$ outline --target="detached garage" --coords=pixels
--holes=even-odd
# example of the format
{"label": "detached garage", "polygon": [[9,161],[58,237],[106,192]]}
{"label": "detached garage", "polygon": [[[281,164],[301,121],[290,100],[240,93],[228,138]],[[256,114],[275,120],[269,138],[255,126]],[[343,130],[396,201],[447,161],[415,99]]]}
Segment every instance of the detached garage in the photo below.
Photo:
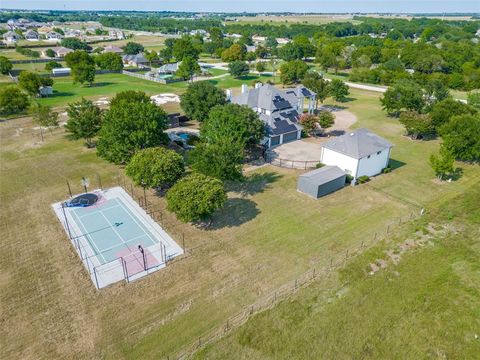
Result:
{"label": "detached garage", "polygon": [[346,173],[336,166],[326,166],[309,172],[299,176],[297,187],[297,190],[306,194],[314,198],[319,198],[344,187],[346,180]]}

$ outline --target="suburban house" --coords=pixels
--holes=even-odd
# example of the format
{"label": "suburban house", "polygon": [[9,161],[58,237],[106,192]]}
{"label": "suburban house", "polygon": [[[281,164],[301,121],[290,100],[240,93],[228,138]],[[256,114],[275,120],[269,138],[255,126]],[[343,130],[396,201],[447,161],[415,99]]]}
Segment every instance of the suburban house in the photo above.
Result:
{"label": "suburban house", "polygon": [[126,37],[125,36],[123,32],[123,31],[117,29],[113,29],[109,30],[109,37],[112,39],[122,40]]}
{"label": "suburban house", "polygon": [[[62,58],[66,56],[68,54],[74,51],[74,50],[64,47],[54,47],[50,49],[54,52],[56,58]],[[46,49],[42,51],[42,56],[47,57],[49,56],[45,52],[49,49]]]}
{"label": "suburban house", "polygon": [[252,37],[252,41],[256,44],[261,44],[265,43],[266,39],[266,37],[264,36],[255,35],[253,36]]}
{"label": "suburban house", "polygon": [[116,46],[112,45],[107,45],[102,52],[103,53],[111,53],[122,54],[123,52],[124,51],[120,48]]}
{"label": "suburban house", "polygon": [[156,72],[159,74],[174,74],[176,73],[181,62],[177,62],[175,63],[168,63],[163,65],[158,68]]}
{"label": "suburban house", "polygon": [[49,31],[45,36],[46,40],[49,41],[60,41],[63,37],[62,35],[54,31]]}
{"label": "suburban house", "polygon": [[298,177],[297,190],[310,196],[316,199],[323,196],[340,189],[344,187],[346,183],[346,173],[337,166],[325,166],[303,174]]}
{"label": "suburban house", "polygon": [[81,30],[75,29],[67,29],[63,32],[65,33],[64,37],[67,38],[80,38],[83,36],[83,32]]}
{"label": "suburban house", "polygon": [[42,25],[42,23],[23,18],[18,18],[20,19],[9,19],[7,22],[7,27],[11,30],[17,30],[15,29],[22,30],[26,30],[30,28],[38,27]]}
{"label": "suburban house", "polygon": [[194,29],[196,30],[191,30],[189,34],[193,36],[198,35],[199,35],[203,38],[206,38],[210,36],[210,35],[206,30],[202,29]]}
{"label": "suburban house", "polygon": [[46,34],[52,31],[53,29],[51,27],[47,26],[43,25],[45,26],[42,26],[38,28],[37,27],[37,32],[40,34]]}
{"label": "suburban house", "polygon": [[9,31],[5,33],[2,36],[6,44],[11,44],[15,43],[22,38],[19,34],[13,31]]}
{"label": "suburban house", "polygon": [[284,45],[288,44],[291,40],[286,38],[276,38],[277,43],[281,46]]}
{"label": "suburban house", "polygon": [[25,39],[29,41],[38,41],[39,39],[39,35],[36,31],[32,30],[28,30],[23,34]]}
{"label": "suburban house", "polygon": [[247,52],[255,52],[257,48],[256,45],[245,45],[246,51]]}
{"label": "suburban house", "polygon": [[262,143],[266,146],[270,147],[296,140],[301,138],[302,127],[298,123],[298,117],[304,110],[305,99],[308,100],[307,112],[313,113],[315,106],[315,100],[316,94],[303,86],[287,89],[282,91],[269,84],[265,84],[257,83],[254,88],[250,89],[244,84],[240,95],[233,97],[231,95],[231,90],[227,90],[227,99],[236,104],[245,105],[249,107],[259,114],[260,119],[266,124],[267,135]]}
{"label": "suburban house", "polygon": [[142,67],[146,66],[149,62],[145,57],[143,53],[138,53],[140,54],[130,55],[124,55],[122,58],[124,64],[126,65],[138,67]]}
{"label": "suburban house", "polygon": [[354,177],[353,183],[361,176],[374,176],[379,174],[389,165],[390,152],[393,145],[385,139],[377,135],[365,128],[361,128],[352,132],[337,137],[323,144],[321,152],[321,162],[326,165],[337,166],[348,174]]}

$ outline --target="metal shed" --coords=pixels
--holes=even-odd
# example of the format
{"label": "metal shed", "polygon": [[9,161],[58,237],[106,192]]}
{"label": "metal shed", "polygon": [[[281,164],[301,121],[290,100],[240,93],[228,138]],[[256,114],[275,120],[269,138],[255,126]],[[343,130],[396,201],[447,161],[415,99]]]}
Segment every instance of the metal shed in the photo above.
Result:
{"label": "metal shed", "polygon": [[328,194],[344,187],[346,179],[346,173],[336,166],[325,166],[306,173],[299,176],[297,187],[297,190],[306,194],[314,198],[318,198]]}

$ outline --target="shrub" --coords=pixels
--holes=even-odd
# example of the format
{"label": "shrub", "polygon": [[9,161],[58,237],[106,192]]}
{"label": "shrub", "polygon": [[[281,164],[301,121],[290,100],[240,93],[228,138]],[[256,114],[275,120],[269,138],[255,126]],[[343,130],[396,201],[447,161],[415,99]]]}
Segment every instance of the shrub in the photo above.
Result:
{"label": "shrub", "polygon": [[326,165],[320,162],[318,163],[317,163],[315,167],[318,169],[319,168],[321,168],[325,166]]}
{"label": "shrub", "polygon": [[167,209],[174,212],[179,219],[184,222],[192,222],[209,219],[216,210],[222,208],[227,199],[227,196],[222,181],[202,174],[193,173],[178,181],[170,190],[167,194]]}
{"label": "shrub", "polygon": [[154,188],[172,185],[181,178],[184,172],[184,164],[183,157],[174,151],[159,147],[143,149],[137,152],[132,158],[126,167],[126,174],[131,177],[135,184],[144,186]]}
{"label": "shrub", "polygon": [[57,68],[62,68],[62,66],[59,62],[53,61],[49,61],[45,66],[45,70],[51,71],[52,69]]}
{"label": "shrub", "polygon": [[200,139],[198,136],[194,135],[190,135],[187,140],[186,143],[191,146],[193,146],[198,143],[198,142]]}
{"label": "shrub", "polygon": [[370,181],[370,177],[366,175],[365,175],[358,177],[358,183],[362,184],[366,183]]}
{"label": "shrub", "polygon": [[350,184],[354,179],[354,177],[352,175],[348,174],[346,176],[346,183]]}
{"label": "shrub", "polygon": [[22,112],[28,108],[29,104],[29,99],[18,87],[14,86],[8,86],[0,89],[0,114],[5,115],[17,114]]}
{"label": "shrub", "polygon": [[385,173],[390,173],[392,170],[392,168],[388,166],[386,167],[383,169],[382,168],[382,173],[387,174]]}

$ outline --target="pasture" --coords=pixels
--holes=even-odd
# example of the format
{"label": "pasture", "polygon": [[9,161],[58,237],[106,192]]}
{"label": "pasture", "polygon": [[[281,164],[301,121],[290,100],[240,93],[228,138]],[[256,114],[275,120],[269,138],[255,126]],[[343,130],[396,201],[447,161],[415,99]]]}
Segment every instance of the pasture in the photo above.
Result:
{"label": "pasture", "polygon": [[[478,182],[459,195],[436,202],[422,220],[406,226],[401,232],[352,261],[337,277],[321,279],[275,307],[252,318],[249,322],[227,337],[197,353],[194,359],[220,359],[237,358],[260,359],[307,359],[357,358],[380,359],[391,358],[392,354],[399,358],[476,358],[480,351],[480,346],[477,333],[480,325],[480,283],[478,279],[480,249],[479,245],[480,201],[480,185]],[[383,268],[372,275],[367,275],[370,265],[378,259],[387,259]],[[396,264],[384,252],[397,248]]]}
{"label": "pasture", "polygon": [[264,24],[277,25],[300,24],[320,25],[335,22],[350,22],[353,24],[358,24],[361,22],[353,19],[352,15],[334,15],[322,14],[324,15],[316,14],[301,15],[268,15],[246,16],[235,17],[238,22],[248,24]]}
{"label": "pasture", "polygon": [[[61,128],[47,134],[41,143],[29,118],[0,122],[1,159],[1,230],[3,237],[0,247],[0,300],[3,316],[0,340],[3,358],[16,357],[26,359],[79,358],[157,359],[175,353],[212,328],[222,326],[227,318],[315,266],[325,266],[333,259],[344,256],[346,250],[363,243],[369,246],[380,240],[374,233],[385,233],[386,228],[396,231],[399,217],[404,219],[437,202],[465,192],[478,182],[479,168],[462,164],[463,173],[459,180],[451,183],[437,183],[427,161],[430,154],[438,149],[438,141],[416,142],[402,136],[403,130],[397,120],[386,117],[379,107],[379,94],[352,90],[349,101],[342,105],[359,118],[354,127],[367,127],[395,144],[392,154],[394,171],[373,179],[369,184],[346,188],[317,201],[296,192],[296,180],[301,171],[268,166],[249,172],[246,182],[228,184],[229,198],[225,208],[214,216],[211,228],[205,229],[179,222],[165,208],[165,199],[151,191],[147,195],[149,206],[156,211],[163,228],[178,242],[183,238],[190,255],[145,278],[129,284],[118,283],[100,291],[96,291],[49,205],[66,197],[66,179],[79,191],[82,175],[95,179],[99,173],[104,187],[123,184],[123,169],[99,159],[93,149],[87,149],[81,141],[69,141]],[[87,88],[71,84],[67,78],[55,84],[56,90],[66,95],[41,100],[58,107],[81,97],[109,96],[118,91],[129,89],[143,90],[149,93],[181,92],[184,84],[162,85],[114,74],[96,77],[103,86]],[[214,80],[223,88],[241,85],[242,81],[228,77]],[[138,198],[143,191],[137,188],[134,192]]]}

